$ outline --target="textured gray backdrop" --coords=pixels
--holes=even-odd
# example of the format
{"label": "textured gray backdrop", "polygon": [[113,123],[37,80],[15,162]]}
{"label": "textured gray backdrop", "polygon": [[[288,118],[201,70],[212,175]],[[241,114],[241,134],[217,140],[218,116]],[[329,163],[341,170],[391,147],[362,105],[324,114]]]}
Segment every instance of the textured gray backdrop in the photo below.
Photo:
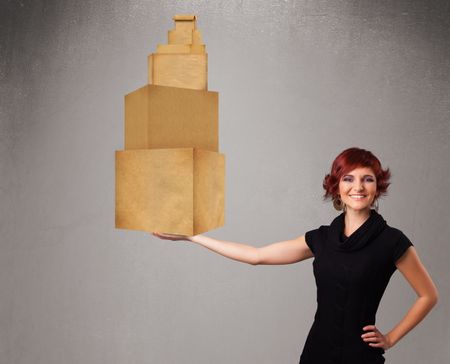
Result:
{"label": "textured gray backdrop", "polygon": [[[389,195],[381,201],[380,211],[390,224],[403,230],[412,240],[441,293],[440,301],[429,316],[385,355],[389,364],[440,364],[450,362],[449,208],[450,204],[449,131],[450,11],[448,1],[191,1],[1,1],[0,10],[0,364],[194,363],[198,364],[297,363],[315,311],[315,289],[311,261],[285,266],[250,266],[226,259],[192,243],[163,241],[141,232],[114,229],[114,151],[123,149],[123,95],[146,84],[146,56],[165,41],[174,14],[195,13],[209,53],[209,89],[220,92],[220,149],[226,156],[226,226],[206,234],[213,237],[261,246],[302,235],[305,231],[330,222],[336,214],[329,203],[322,202],[321,182],[333,159],[343,149],[356,145],[373,151],[394,173]],[[382,331],[387,332],[403,317],[416,295],[397,270],[382,300],[376,321]]]}

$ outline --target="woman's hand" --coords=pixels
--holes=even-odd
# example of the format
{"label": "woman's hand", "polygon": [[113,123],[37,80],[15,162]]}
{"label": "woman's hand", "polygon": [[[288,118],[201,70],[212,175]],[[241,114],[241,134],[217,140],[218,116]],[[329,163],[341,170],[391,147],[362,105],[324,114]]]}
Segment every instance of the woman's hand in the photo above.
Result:
{"label": "woman's hand", "polygon": [[365,331],[370,331],[361,335],[362,338],[369,346],[382,348],[385,350],[389,349],[391,346],[390,340],[388,335],[384,335],[377,329],[375,325],[370,325],[363,327],[364,332]]}
{"label": "woman's hand", "polygon": [[161,239],[167,240],[178,241],[186,240],[187,241],[191,241],[191,236],[176,234],[168,234],[156,232],[152,232],[152,235],[157,237]]}
{"label": "woman's hand", "polygon": [[225,257],[249,264],[256,264],[257,260],[257,248],[249,245],[226,241],[219,240],[199,234],[198,235],[190,236],[175,234],[167,234],[156,232],[152,232],[153,235],[162,239],[171,240],[187,240],[207,248]]}

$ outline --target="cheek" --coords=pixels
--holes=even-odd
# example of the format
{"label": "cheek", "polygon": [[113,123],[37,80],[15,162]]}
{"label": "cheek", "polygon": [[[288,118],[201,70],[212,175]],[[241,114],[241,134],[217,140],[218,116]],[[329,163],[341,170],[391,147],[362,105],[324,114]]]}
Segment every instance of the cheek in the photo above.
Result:
{"label": "cheek", "polygon": [[375,196],[377,191],[377,190],[376,186],[370,186],[368,190],[371,195]]}

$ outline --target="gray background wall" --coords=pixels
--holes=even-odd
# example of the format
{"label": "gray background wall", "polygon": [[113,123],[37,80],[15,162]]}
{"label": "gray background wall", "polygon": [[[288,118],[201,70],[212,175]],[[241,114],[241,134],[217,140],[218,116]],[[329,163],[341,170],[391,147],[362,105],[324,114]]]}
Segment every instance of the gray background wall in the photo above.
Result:
{"label": "gray background wall", "polygon": [[[449,250],[449,69],[450,9],[447,1],[192,1],[2,1],[0,8],[0,156],[0,362],[5,364],[118,363],[297,363],[315,311],[315,290],[311,261],[286,266],[250,266],[226,259],[192,243],[163,241],[141,232],[114,229],[114,151],[123,149],[123,95],[146,84],[146,56],[165,41],[174,14],[195,13],[209,53],[209,89],[220,92],[220,151],[225,153],[227,169],[226,225],[205,235],[260,246],[302,235],[305,231],[330,222],[336,214],[329,203],[322,202],[321,182],[334,157],[346,147],[359,146],[373,151],[394,173],[389,195],[381,201],[380,211],[390,224],[403,230],[411,239],[442,294],[430,316],[386,353],[387,363],[442,363],[450,361]],[[416,296],[398,270],[389,284],[376,319],[381,332],[387,332],[403,317]]]}

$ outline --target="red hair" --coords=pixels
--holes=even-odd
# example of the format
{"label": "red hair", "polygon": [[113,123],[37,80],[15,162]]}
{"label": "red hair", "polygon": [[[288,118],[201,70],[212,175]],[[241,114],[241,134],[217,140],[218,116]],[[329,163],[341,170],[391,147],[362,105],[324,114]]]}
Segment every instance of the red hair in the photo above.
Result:
{"label": "red hair", "polygon": [[356,168],[363,167],[368,167],[372,169],[376,177],[377,189],[375,199],[376,199],[381,195],[387,195],[387,189],[390,184],[389,180],[391,175],[389,168],[383,169],[378,158],[369,151],[360,148],[352,147],[341,152],[332,163],[331,172],[325,176],[323,183],[323,187],[325,190],[324,199],[330,198],[333,200],[337,199],[339,192],[339,182],[342,176]]}

